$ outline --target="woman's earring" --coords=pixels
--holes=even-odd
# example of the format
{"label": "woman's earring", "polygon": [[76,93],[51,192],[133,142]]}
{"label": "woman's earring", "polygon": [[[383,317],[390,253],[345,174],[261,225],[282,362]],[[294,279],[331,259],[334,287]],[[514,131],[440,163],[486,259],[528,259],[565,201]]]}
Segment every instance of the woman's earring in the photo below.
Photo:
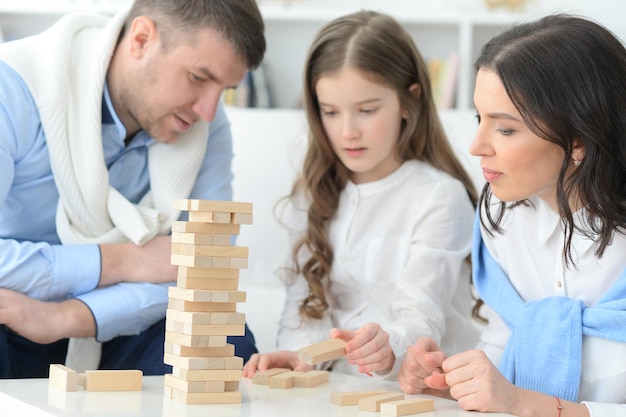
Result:
{"label": "woman's earring", "polygon": [[573,163],[575,167],[576,167],[580,166],[581,162],[581,160],[573,159]]}

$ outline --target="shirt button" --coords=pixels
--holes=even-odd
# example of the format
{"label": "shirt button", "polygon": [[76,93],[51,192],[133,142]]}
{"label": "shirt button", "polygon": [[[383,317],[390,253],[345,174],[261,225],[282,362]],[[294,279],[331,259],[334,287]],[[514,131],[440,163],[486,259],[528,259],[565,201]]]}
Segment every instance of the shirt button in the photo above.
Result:
{"label": "shirt button", "polygon": [[557,283],[557,285],[560,289],[562,286],[562,281],[559,280]]}

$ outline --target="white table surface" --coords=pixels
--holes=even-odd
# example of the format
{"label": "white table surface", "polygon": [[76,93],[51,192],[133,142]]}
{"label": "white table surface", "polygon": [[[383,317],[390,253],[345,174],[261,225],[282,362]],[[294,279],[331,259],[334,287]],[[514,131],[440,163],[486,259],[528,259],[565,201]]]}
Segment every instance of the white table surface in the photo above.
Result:
{"label": "white table surface", "polygon": [[[331,372],[330,382],[313,388],[302,388],[280,389],[252,384],[251,380],[245,379],[241,382],[242,403],[225,405],[185,405],[163,397],[163,376],[144,376],[142,391],[132,392],[86,392],[81,390],[74,392],[66,392],[49,385],[48,379],[0,379],[0,415],[5,416],[34,417],[69,416],[112,416],[121,417],[130,416],[153,417],[205,417],[209,416],[230,417],[325,417],[378,417],[379,413],[357,411],[357,406],[338,406],[330,403],[331,393],[337,391],[349,391],[381,389],[399,393],[398,385],[375,378],[362,378]],[[422,417],[476,417],[485,414],[461,411],[454,401],[435,398],[435,411],[414,415]],[[508,414],[490,413],[488,417],[509,416]]]}

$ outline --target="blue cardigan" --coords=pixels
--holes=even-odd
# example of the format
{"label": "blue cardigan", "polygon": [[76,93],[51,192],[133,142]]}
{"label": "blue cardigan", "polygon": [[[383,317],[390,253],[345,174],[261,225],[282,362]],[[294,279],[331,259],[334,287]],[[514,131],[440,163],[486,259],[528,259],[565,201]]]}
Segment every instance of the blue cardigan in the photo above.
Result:
{"label": "blue cardigan", "polygon": [[[500,266],[495,261],[485,246],[481,236],[479,215],[475,220],[472,254],[474,284],[482,300],[500,315],[512,332],[500,363],[500,370],[507,379],[517,386],[577,402],[581,373],[583,334],[626,343],[626,269],[596,305],[588,306],[581,300],[558,296],[525,302],[519,295]],[[529,279],[541,279],[541,277],[529,277]]]}

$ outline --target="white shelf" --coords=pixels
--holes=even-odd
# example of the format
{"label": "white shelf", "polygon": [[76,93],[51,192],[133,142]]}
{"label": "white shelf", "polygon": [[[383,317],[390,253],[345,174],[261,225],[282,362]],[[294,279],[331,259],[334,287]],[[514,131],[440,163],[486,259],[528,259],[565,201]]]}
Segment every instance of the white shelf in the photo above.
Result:
{"label": "white shelf", "polygon": [[[533,15],[498,11],[488,12],[479,0],[445,0],[424,2],[411,0],[340,0],[258,0],[266,25],[267,50],[264,63],[273,100],[276,107],[289,108],[298,106],[301,91],[303,67],[307,50],[316,32],[327,22],[339,16],[363,9],[379,10],[396,18],[412,36],[425,59],[437,58],[446,60],[452,53],[457,53],[460,59],[456,96],[456,107],[460,109],[470,108],[474,77],[472,65],[484,43],[491,37],[517,22],[528,19]],[[25,0],[18,2],[14,0],[0,0],[0,25],[3,29],[5,39],[13,39],[39,32],[67,13],[88,11],[113,14],[121,8],[131,4],[133,0]]]}

